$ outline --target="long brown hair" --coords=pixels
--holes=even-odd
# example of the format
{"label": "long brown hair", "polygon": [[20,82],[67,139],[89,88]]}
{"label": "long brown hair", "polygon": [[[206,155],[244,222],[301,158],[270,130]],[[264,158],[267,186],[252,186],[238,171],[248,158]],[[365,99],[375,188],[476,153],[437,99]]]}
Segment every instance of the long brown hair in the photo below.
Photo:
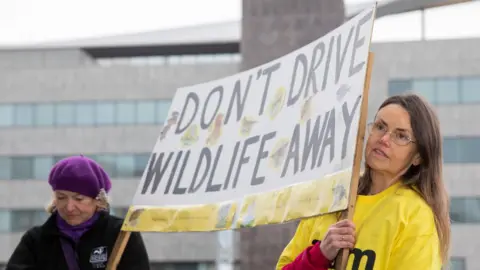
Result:
{"label": "long brown hair", "polygon": [[[440,252],[444,263],[448,262],[450,243],[450,218],[449,214],[450,202],[442,177],[442,138],[440,132],[440,127],[438,117],[428,102],[417,95],[413,94],[406,94],[388,97],[379,108],[379,110],[388,105],[395,104],[401,106],[409,113],[413,134],[416,139],[417,150],[421,158],[421,163],[417,166],[411,166],[401,178],[404,184],[411,187],[415,186],[417,191],[431,208],[435,218],[435,223],[440,245]],[[371,174],[371,170],[366,164],[364,173],[359,182],[359,194],[365,194],[369,192],[372,183]]]}

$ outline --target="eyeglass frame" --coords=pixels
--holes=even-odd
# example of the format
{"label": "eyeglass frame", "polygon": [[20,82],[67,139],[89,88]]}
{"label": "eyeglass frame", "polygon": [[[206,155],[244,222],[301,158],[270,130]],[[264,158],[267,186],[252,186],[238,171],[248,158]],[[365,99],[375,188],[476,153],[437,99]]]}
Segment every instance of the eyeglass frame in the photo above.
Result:
{"label": "eyeglass frame", "polygon": [[[386,135],[387,134],[389,134],[390,140],[396,144],[397,145],[402,146],[406,146],[411,143],[416,143],[416,141],[412,140],[413,139],[409,137],[411,136],[407,136],[408,140],[405,144],[402,144],[398,143],[398,135],[396,135],[398,130],[390,131],[389,132],[388,129],[385,131],[380,131],[379,135],[381,135],[380,138]],[[371,122],[367,124],[367,130],[370,135],[374,133],[373,130],[373,128],[377,122]],[[383,125],[387,126],[384,124],[383,124]],[[377,132],[379,132],[378,129]]]}

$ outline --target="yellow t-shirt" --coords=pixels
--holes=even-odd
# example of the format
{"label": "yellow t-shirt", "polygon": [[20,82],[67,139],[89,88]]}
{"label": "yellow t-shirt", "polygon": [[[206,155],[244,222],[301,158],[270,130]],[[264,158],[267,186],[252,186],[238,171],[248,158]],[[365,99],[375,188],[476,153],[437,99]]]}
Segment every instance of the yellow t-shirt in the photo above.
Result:
{"label": "yellow t-shirt", "polygon": [[[396,183],[379,194],[368,196],[358,196],[353,221],[356,227],[356,246],[350,254],[347,269],[352,270],[440,270],[442,266],[439,250],[439,243],[432,210],[415,190]],[[295,259],[302,251],[312,244],[312,240],[322,240],[329,226],[337,222],[337,214],[329,214],[307,219],[301,221],[294,236],[281,254],[276,269],[280,270]]]}

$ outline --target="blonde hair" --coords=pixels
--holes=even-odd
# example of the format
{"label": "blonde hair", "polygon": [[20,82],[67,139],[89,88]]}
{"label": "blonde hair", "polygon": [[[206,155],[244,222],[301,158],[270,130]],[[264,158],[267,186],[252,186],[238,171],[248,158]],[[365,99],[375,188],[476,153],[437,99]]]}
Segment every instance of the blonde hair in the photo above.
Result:
{"label": "blonde hair", "polygon": [[[110,209],[110,203],[111,205],[110,199],[108,195],[104,189],[101,189],[98,195],[95,199],[97,203],[97,211],[109,211]],[[53,197],[52,199],[48,204],[45,209],[47,213],[54,213],[56,210],[55,200]]]}

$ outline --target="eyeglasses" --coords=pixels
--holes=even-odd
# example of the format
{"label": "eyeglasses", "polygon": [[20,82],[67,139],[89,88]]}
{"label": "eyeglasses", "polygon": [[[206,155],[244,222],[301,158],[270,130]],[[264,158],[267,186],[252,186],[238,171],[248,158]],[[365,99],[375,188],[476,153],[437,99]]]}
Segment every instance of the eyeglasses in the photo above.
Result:
{"label": "eyeglasses", "polygon": [[390,140],[396,144],[400,146],[405,146],[409,144],[410,143],[415,143],[408,134],[404,131],[396,130],[392,131],[388,131],[388,129],[386,125],[380,122],[376,123],[369,123],[367,127],[368,132],[372,135],[382,137],[386,134],[390,134]]}

